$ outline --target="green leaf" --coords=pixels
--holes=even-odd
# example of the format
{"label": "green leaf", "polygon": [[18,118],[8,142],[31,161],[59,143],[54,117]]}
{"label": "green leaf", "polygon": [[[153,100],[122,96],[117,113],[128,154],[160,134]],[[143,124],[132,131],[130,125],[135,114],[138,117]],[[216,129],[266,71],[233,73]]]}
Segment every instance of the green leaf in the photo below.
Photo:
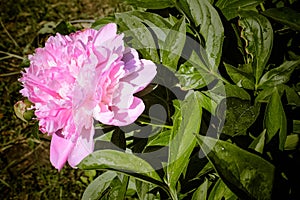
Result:
{"label": "green leaf", "polygon": [[169,67],[169,68],[174,71],[178,69],[177,68],[178,62],[181,56],[182,51],[184,47],[186,38],[186,27],[185,18],[182,18],[172,27],[167,36],[164,44],[161,50],[162,55],[161,56],[162,64]]}
{"label": "green leaf", "polygon": [[179,7],[190,19],[196,26],[200,26],[200,33],[204,39],[205,43],[204,47],[206,52],[206,54],[208,61],[209,68],[216,72],[218,68],[220,61],[222,52],[222,48],[224,37],[224,29],[219,15],[215,8],[212,6],[208,0],[189,0],[185,2],[185,0],[180,0],[177,7]]}
{"label": "green leaf", "polygon": [[258,86],[259,89],[264,88],[277,86],[277,85],[285,83],[288,81],[289,81],[290,77],[293,72],[295,68],[295,67],[299,66],[300,62],[300,60],[296,60],[298,61],[285,61],[283,64],[276,68],[270,70],[263,75],[260,80]]}
{"label": "green leaf", "polygon": [[192,71],[198,71],[202,78],[199,81],[200,86],[205,85],[203,84],[207,85],[209,84],[217,78],[216,72],[213,72],[212,69],[209,69],[206,63],[206,61],[200,58],[195,51],[192,51],[191,55],[187,62],[186,63],[187,67],[191,66],[196,69]]}
{"label": "green leaf", "polygon": [[146,180],[153,182],[157,184],[157,182],[161,182],[161,179],[156,172],[149,163],[142,159],[132,154],[108,149],[103,150],[99,150],[94,152],[82,160],[78,167],[81,169],[111,169],[120,172],[128,174],[139,178],[142,177]]}
{"label": "green leaf", "polygon": [[191,64],[188,62],[186,62],[180,66],[178,71],[174,75],[178,78],[181,89],[186,90],[203,88],[203,87],[207,86],[206,80],[202,77],[201,73]]}
{"label": "green leaf", "polygon": [[294,150],[298,148],[299,148],[299,134],[290,134],[292,135],[288,135],[285,142],[284,149],[285,150]]}
{"label": "green leaf", "polygon": [[205,178],[204,182],[200,185],[194,193],[193,192],[192,200],[206,200],[207,198],[207,194],[209,186],[208,181],[209,180]]}
{"label": "green leaf", "polygon": [[249,56],[247,63],[252,63],[256,86],[262,75],[267,63],[270,56],[273,44],[273,32],[272,27],[270,23],[267,18],[253,11],[249,11],[247,12],[241,12],[240,15],[239,25],[240,25],[242,29],[241,36],[246,42],[246,49],[245,49]]}
{"label": "green leaf", "polygon": [[148,139],[149,141],[147,145],[147,147],[154,146],[167,146],[169,143],[171,131],[170,130],[166,130],[166,131],[161,132],[152,137]]}
{"label": "green leaf", "polygon": [[175,190],[176,185],[181,174],[187,166],[189,162],[189,158],[196,144],[196,140],[194,134],[199,132],[200,128],[202,113],[202,109],[199,100],[193,91],[186,99],[179,104],[179,102],[175,100],[174,105],[176,110],[173,119],[173,127],[170,139],[169,152],[169,156],[167,170],[167,180],[168,184],[172,190]]}
{"label": "green leaf", "polygon": [[122,13],[116,13],[115,15],[117,22],[119,26],[119,31],[124,33],[127,38],[131,40],[126,42],[130,47],[134,48],[140,52],[143,56],[143,58],[151,60],[154,62],[159,63],[159,57],[157,52],[157,48],[153,37],[150,30],[142,23],[138,17],[134,17],[131,13],[132,12],[126,12]]}
{"label": "green leaf", "polygon": [[238,135],[245,134],[247,129],[255,122],[258,116],[260,109],[260,104],[258,104],[252,105],[250,101],[234,97],[229,97],[225,99],[219,104],[219,105],[217,109],[217,114],[220,119],[224,119],[224,113],[225,115],[225,122],[222,131],[224,133],[231,136],[238,134]]}
{"label": "green leaf", "polygon": [[164,43],[166,39],[167,35],[172,27],[172,24],[164,18],[157,14],[152,13],[148,12],[134,11],[128,13],[137,20],[148,26],[146,27],[150,27],[151,29],[156,35],[159,44],[163,42]]}
{"label": "green leaf", "polygon": [[262,154],[263,152],[264,147],[265,145],[265,141],[266,129],[264,129],[264,130],[258,137],[253,140],[249,147],[249,148],[253,149],[258,152]]}
{"label": "green leaf", "polygon": [[217,107],[217,103],[209,97],[203,93],[201,92],[195,92],[195,94],[196,94],[201,106],[212,114],[215,115],[215,111]]}
{"label": "green leaf", "polygon": [[244,199],[271,199],[272,190],[274,178],[275,168],[273,165],[259,156],[242,149],[233,144],[206,136],[196,135],[201,148],[204,152],[212,164],[223,181],[239,198]]}
{"label": "green leaf", "polygon": [[207,91],[203,91],[203,93],[210,97],[212,99],[218,104],[225,98],[232,97],[237,97],[243,100],[250,100],[251,98],[249,94],[244,89],[237,86],[238,85],[226,84],[224,86],[223,82],[219,82],[215,87],[210,90]]}
{"label": "green leaf", "polygon": [[173,1],[171,0],[125,0],[125,2],[133,6],[138,7],[152,9],[161,9],[170,7],[174,6]]}
{"label": "green leaf", "polygon": [[82,200],[97,200],[101,198],[110,185],[112,180],[117,176],[117,173],[112,171],[108,171],[106,172],[105,172],[99,176],[93,181],[91,182],[85,190],[82,197]]}
{"label": "green leaf", "polygon": [[106,17],[96,20],[91,26],[92,28],[98,30],[107,24],[110,23],[114,22],[115,24],[116,20],[114,16],[108,16],[110,17]]}
{"label": "green leaf", "polygon": [[266,140],[268,144],[272,138],[279,132],[279,149],[282,150],[284,149],[285,139],[286,141],[287,129],[287,122],[285,114],[284,109],[281,102],[281,98],[278,92],[278,89],[275,87],[272,95],[267,105],[265,113],[264,121],[264,125],[267,131]]}
{"label": "green leaf", "polygon": [[255,82],[254,78],[252,74],[249,74],[231,65],[224,63],[226,69],[228,74],[233,81],[233,82],[239,86],[244,88],[247,89],[253,90],[255,86]]}
{"label": "green leaf", "polygon": [[237,198],[237,197],[225,184],[222,180],[223,179],[218,179],[209,195],[208,200],[219,200],[223,199],[230,200],[236,200]]}
{"label": "green leaf", "polygon": [[255,10],[257,5],[264,2],[264,0],[218,0],[215,5],[220,9],[227,20],[237,17],[240,11],[251,10]]}
{"label": "green leaf", "polygon": [[261,14],[265,15],[271,18],[276,21],[285,25],[297,31],[300,31],[300,13],[290,8],[286,7],[282,7],[280,8],[272,8],[268,9]]}
{"label": "green leaf", "polygon": [[154,189],[153,185],[149,183],[144,182],[136,179],[135,181],[136,189],[138,196],[140,200],[150,200],[155,199],[155,196],[151,193],[150,193],[152,189]]}
{"label": "green leaf", "polygon": [[123,175],[121,184],[119,186],[121,187],[116,191],[118,191],[117,194],[117,198],[114,199],[125,199],[126,193],[128,186],[129,180],[129,176],[125,175]]}

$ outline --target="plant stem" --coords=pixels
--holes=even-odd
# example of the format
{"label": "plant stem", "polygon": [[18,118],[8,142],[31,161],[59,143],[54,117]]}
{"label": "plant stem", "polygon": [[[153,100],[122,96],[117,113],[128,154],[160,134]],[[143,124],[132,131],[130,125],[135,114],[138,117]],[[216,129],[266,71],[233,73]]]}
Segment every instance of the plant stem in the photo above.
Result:
{"label": "plant stem", "polygon": [[13,57],[23,60],[26,59],[18,55],[12,54],[8,52],[0,51],[0,53],[5,54],[11,57]]}

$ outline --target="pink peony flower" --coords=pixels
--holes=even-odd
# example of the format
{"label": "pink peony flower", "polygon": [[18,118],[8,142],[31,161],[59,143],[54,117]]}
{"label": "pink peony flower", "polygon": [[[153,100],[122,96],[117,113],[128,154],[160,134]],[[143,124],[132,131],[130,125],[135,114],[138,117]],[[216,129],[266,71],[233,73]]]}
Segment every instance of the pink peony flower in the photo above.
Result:
{"label": "pink peony flower", "polygon": [[73,168],[85,157],[93,151],[94,119],[109,125],[123,126],[134,122],[143,111],[144,107],[142,100],[134,96],[135,93],[140,91],[150,83],[156,74],[156,67],[154,63],[148,60],[139,59],[138,54],[135,49],[129,48],[125,48],[122,34],[117,34],[117,28],[116,24],[111,23],[98,30],[88,29],[65,36],[58,34],[54,37],[50,37],[46,43],[44,48],[38,48],[34,55],[29,56],[31,63],[29,68],[26,68],[20,81],[23,85],[22,94],[30,100],[34,104],[35,114],[39,122],[39,126],[41,131],[52,135],[50,150],[50,160],[53,166],[60,170],[67,161]]}

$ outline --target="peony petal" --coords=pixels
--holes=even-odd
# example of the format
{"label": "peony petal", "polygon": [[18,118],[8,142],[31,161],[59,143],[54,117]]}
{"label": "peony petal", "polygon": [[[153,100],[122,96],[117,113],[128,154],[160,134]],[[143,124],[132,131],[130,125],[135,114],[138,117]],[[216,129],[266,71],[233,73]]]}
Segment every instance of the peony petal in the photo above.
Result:
{"label": "peony petal", "polygon": [[101,44],[106,41],[112,39],[117,36],[117,25],[114,23],[110,23],[106,25],[101,28],[95,37],[93,43],[96,44]]}
{"label": "peony petal", "polygon": [[120,81],[129,83],[134,86],[134,93],[141,91],[143,89],[152,81],[156,74],[156,66],[152,61],[148,60],[144,60],[144,59],[136,61],[136,51],[131,49],[129,52],[128,49],[125,55],[125,60],[123,56],[123,58],[125,63],[125,68],[130,72],[124,78],[120,79]]}
{"label": "peony petal", "polygon": [[75,146],[73,150],[69,156],[68,161],[71,167],[75,168],[84,158],[93,152],[94,147],[94,143],[93,138],[95,131],[93,126],[92,126],[88,129],[87,130],[84,126],[82,129],[78,138]]}
{"label": "peony petal", "polygon": [[64,165],[66,162],[70,153],[73,149],[75,145],[72,141],[64,138],[55,133],[52,136],[50,147],[50,160],[52,164],[56,169],[61,170]]}
{"label": "peony petal", "polygon": [[112,121],[111,125],[120,126],[125,126],[130,124],[134,122],[143,112],[145,108],[145,106],[142,100],[136,97],[134,97],[133,102],[129,108],[124,110],[118,110],[114,111],[116,112],[113,122]]}

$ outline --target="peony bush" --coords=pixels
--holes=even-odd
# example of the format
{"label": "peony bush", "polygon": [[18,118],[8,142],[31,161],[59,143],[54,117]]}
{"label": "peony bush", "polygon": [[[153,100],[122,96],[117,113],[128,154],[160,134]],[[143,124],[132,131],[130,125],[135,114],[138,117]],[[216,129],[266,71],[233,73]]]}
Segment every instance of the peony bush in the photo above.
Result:
{"label": "peony bush", "polygon": [[91,171],[98,176],[90,181],[81,199],[190,199],[195,200],[232,199],[299,199],[299,127],[300,90],[299,73],[300,68],[299,39],[299,5],[298,1],[231,0],[144,0],[126,0],[127,4],[132,6],[132,11],[118,13],[95,21],[89,28],[72,32],[77,28],[65,26],[64,35],[58,33],[47,40],[44,48],[38,48],[34,54],[29,56],[30,63],[20,78],[23,88],[20,92],[33,104],[30,108],[22,102],[16,104],[17,113],[25,122],[34,111],[34,120],[38,121],[40,132],[52,135],[50,154],[50,161],[60,171],[67,161],[72,167]]}

